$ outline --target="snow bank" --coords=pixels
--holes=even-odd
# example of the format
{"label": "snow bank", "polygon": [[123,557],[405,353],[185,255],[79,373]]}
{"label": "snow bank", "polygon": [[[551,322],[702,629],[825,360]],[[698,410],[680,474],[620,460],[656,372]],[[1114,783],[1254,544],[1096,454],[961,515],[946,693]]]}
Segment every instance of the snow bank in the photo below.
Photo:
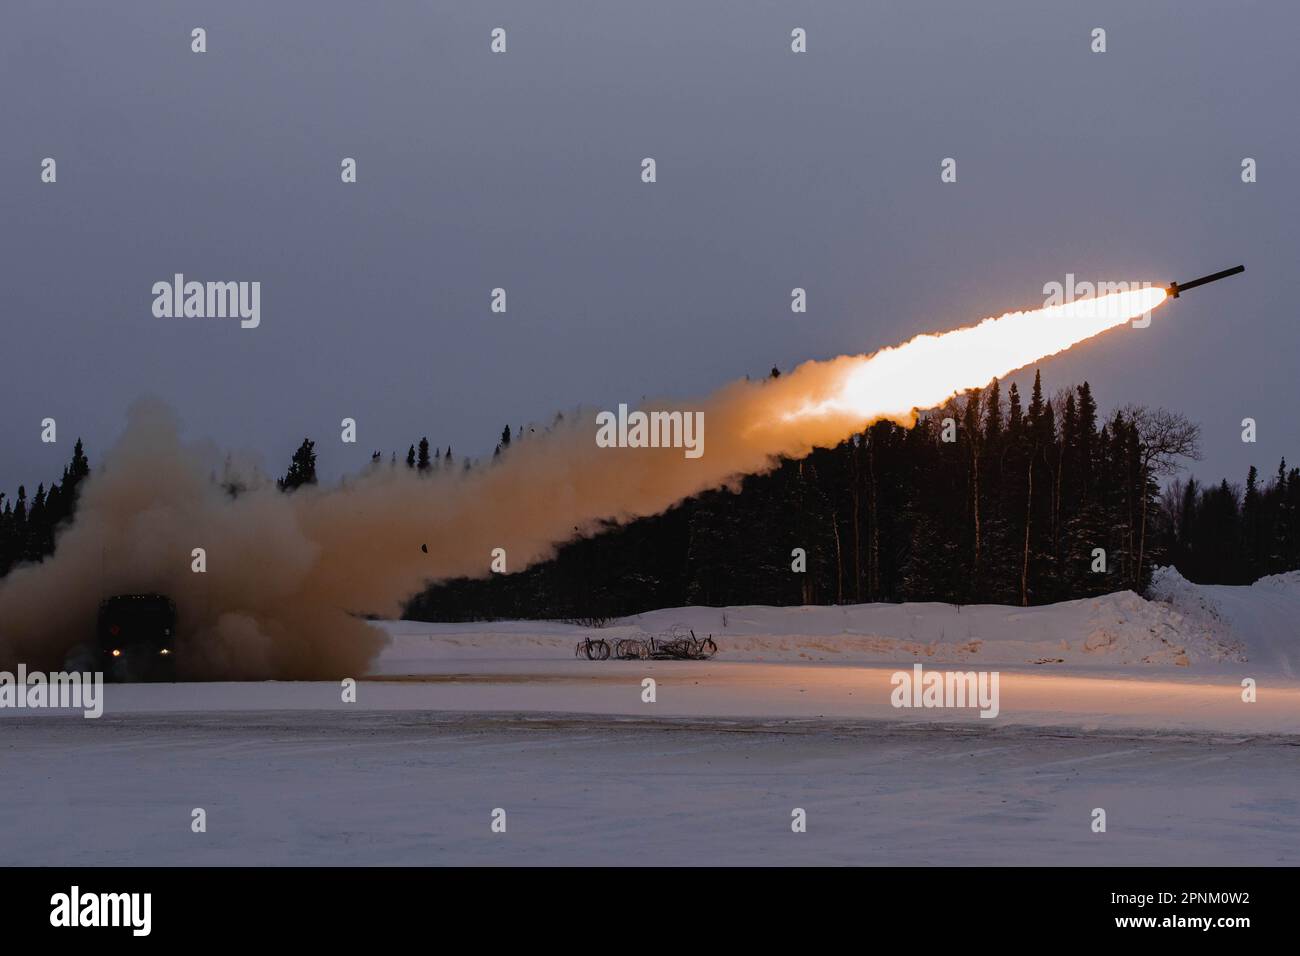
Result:
{"label": "snow bank", "polygon": [[1259,589],[1300,596],[1300,570],[1296,570],[1268,576],[1256,581],[1252,587]]}
{"label": "snow bank", "polygon": [[388,621],[382,625],[394,639],[375,668],[378,674],[420,673],[421,664],[459,660],[553,660],[572,657],[576,643],[588,637],[609,640],[678,628],[712,635],[719,646],[718,661],[879,663],[919,661],[940,664],[968,662],[1001,666],[1041,666],[1055,669],[1178,668],[1223,670],[1244,664],[1294,677],[1300,670],[1300,571],[1271,577],[1245,588],[1194,585],[1172,568],[1160,568],[1154,576],[1150,601],[1130,591],[1040,607],[922,603],[787,607],[682,607],[645,612],[596,629],[555,622],[516,621],[451,624]]}
{"label": "snow bank", "polygon": [[1218,642],[1236,642],[1238,659],[1250,663],[1257,670],[1276,673],[1292,678],[1300,676],[1300,570],[1266,577],[1249,586],[1197,585],[1187,581],[1173,567],[1156,569],[1150,590],[1153,600],[1167,604],[1183,617],[1185,630],[1199,630]]}

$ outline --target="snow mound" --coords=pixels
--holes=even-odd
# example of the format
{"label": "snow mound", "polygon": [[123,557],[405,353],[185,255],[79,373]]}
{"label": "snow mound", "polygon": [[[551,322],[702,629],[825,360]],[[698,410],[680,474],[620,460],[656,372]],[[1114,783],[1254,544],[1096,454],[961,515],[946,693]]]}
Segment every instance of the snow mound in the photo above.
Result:
{"label": "snow mound", "polygon": [[1215,643],[1236,646],[1236,661],[1252,663],[1257,670],[1277,672],[1289,678],[1300,676],[1300,570],[1264,577],[1250,586],[1198,585],[1187,581],[1174,568],[1159,568],[1154,572],[1150,593],[1153,600],[1166,603],[1185,618],[1187,630],[1199,630]]}
{"label": "snow mound", "polygon": [[1289,594],[1300,598],[1300,570],[1296,570],[1267,576],[1256,581],[1252,587],[1264,590]]}
{"label": "snow mound", "polygon": [[573,659],[575,645],[589,638],[614,642],[622,637],[692,630],[700,637],[712,635],[719,648],[716,660],[743,662],[826,662],[850,664],[921,662],[1094,671],[1119,668],[1186,668],[1237,672],[1245,662],[1256,672],[1295,676],[1300,670],[1300,572],[1272,576],[1251,587],[1204,586],[1190,583],[1171,567],[1156,569],[1148,599],[1129,591],[1039,607],[922,603],[784,607],[757,606],[668,608],[619,619],[600,629],[562,622],[516,621],[433,624],[414,622],[384,622],[392,641],[375,668],[380,674],[417,674],[428,663],[458,661],[512,661]]}
{"label": "snow mound", "polygon": [[1244,642],[1222,610],[1219,602],[1209,588],[1188,582],[1173,566],[1155,568],[1148,592],[1153,602],[1166,605],[1179,620],[1178,629],[1190,642],[1217,649],[1217,656],[1210,656],[1212,660],[1244,662],[1249,660]]}
{"label": "snow mound", "polygon": [[1232,658],[1237,650],[1229,635],[1189,623],[1177,609],[1125,591],[1090,599],[1026,608],[991,605],[960,606],[932,603],[779,608],[758,606],[723,608],[687,607],[650,612],[627,619],[627,623],[650,632],[675,626],[713,634],[719,645],[719,659],[847,661],[857,662],[927,660],[935,662],[981,661],[1002,664],[1159,664],[1180,666]]}

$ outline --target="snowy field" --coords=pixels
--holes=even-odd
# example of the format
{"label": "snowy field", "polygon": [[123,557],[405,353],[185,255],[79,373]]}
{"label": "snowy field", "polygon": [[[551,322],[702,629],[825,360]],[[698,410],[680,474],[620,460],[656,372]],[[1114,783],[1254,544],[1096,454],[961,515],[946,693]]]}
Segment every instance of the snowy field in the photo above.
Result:
{"label": "snowy field", "polygon": [[[869,864],[1300,864],[1300,791],[1296,786],[1297,746],[1288,738],[1044,733],[1014,729],[903,727],[817,721],[698,721],[398,713],[277,713],[109,716],[97,722],[47,718],[26,721],[5,739],[1,864]],[[1108,833],[1095,835],[1088,828],[1094,806],[1108,810]],[[190,811],[207,809],[208,833],[190,833]],[[791,833],[791,810],[807,810],[807,833]],[[490,832],[491,812],[506,809],[507,833]]]}
{"label": "snowy field", "polygon": [[[843,608],[687,608],[652,612],[598,630],[560,623],[384,624],[394,640],[347,704],[336,682],[109,686],[103,718],[0,710],[0,864],[625,864],[720,863],[1296,865],[1300,853],[1300,574],[1267,579],[1250,588],[1198,587],[1163,573],[1150,602],[1128,593],[1040,608],[874,605]],[[919,661],[927,668],[1000,671],[1000,714],[983,720],[973,710],[893,708],[890,675]],[[591,662],[572,656],[577,639],[662,631],[675,623],[714,635],[720,651],[712,662]],[[190,832],[194,807],[207,810],[207,833]],[[807,811],[807,833],[791,833],[791,810]],[[1107,810],[1107,833],[1089,829],[1095,807]],[[1242,702],[1241,680],[1257,681],[1258,701]],[[490,814],[506,810],[507,832],[492,833]],[[655,702],[641,700],[645,677],[658,682]]]}

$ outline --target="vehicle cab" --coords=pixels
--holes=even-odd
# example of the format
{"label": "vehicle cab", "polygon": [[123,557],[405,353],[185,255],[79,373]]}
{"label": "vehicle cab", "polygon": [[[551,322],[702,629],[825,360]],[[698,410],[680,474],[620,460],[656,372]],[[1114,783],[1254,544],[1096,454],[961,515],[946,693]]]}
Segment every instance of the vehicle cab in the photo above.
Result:
{"label": "vehicle cab", "polygon": [[176,609],[170,598],[160,594],[125,594],[111,597],[102,602],[99,609],[97,633],[100,660],[106,679],[116,681],[174,681],[175,661]]}

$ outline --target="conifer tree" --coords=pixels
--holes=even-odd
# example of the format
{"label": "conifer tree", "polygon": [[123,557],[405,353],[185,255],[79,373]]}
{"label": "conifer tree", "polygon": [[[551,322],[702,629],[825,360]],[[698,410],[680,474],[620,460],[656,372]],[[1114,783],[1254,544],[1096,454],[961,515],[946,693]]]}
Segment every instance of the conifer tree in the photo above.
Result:
{"label": "conifer tree", "polygon": [[285,476],[277,480],[277,487],[282,491],[287,492],[302,486],[316,483],[316,455],[314,451],[314,442],[305,438],[302,443],[292,457],[290,466]]}

